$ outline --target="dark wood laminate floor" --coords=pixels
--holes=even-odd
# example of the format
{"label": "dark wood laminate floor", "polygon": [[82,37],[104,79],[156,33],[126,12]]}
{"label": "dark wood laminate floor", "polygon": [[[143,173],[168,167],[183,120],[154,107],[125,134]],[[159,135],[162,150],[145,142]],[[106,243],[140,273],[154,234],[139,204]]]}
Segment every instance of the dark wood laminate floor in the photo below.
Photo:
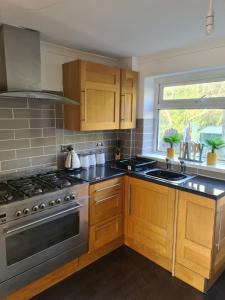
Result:
{"label": "dark wood laminate floor", "polygon": [[206,295],[201,293],[175,278],[171,277],[170,273],[156,265],[134,251],[124,246],[107,255],[96,262],[68,278],[37,296],[32,299],[35,300],[95,300],[124,300],[128,299],[147,300],[145,299],[154,300],[225,300],[225,273],[217,282]]}

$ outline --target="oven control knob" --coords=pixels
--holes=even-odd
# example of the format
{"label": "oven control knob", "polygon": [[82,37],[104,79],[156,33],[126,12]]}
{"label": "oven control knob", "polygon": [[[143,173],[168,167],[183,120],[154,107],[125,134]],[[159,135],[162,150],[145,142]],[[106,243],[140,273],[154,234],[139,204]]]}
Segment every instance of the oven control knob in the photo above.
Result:
{"label": "oven control knob", "polygon": [[65,196],[64,200],[67,201],[71,200],[70,199],[70,196]]}
{"label": "oven control knob", "polygon": [[76,199],[76,195],[75,194],[71,194],[70,197],[71,200],[75,200]]}
{"label": "oven control knob", "polygon": [[29,208],[25,208],[23,211],[23,212],[26,216],[29,212],[30,211]]}
{"label": "oven control knob", "polygon": [[44,210],[46,205],[43,203],[39,205],[39,208],[43,210],[43,208]]}
{"label": "oven control knob", "polygon": [[54,206],[55,202],[54,200],[53,200],[49,202],[49,206]]}
{"label": "oven control knob", "polygon": [[32,211],[36,212],[37,210],[38,212],[38,206],[36,205],[32,207]]}
{"label": "oven control knob", "polygon": [[22,213],[19,209],[18,212],[17,210],[15,214],[16,216],[17,217],[18,217],[22,215]]}
{"label": "oven control knob", "polygon": [[59,198],[57,199],[56,199],[55,203],[57,204],[61,204],[62,200]]}

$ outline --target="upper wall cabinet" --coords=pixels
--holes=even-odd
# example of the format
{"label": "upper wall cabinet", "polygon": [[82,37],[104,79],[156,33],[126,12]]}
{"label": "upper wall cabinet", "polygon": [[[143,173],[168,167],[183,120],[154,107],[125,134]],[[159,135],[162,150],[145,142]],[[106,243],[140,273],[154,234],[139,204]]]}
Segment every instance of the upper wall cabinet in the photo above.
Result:
{"label": "upper wall cabinet", "polygon": [[136,126],[136,104],[137,82],[137,72],[132,71],[128,70],[121,70],[121,87],[120,118],[120,128],[122,129],[126,129],[135,128]]}
{"label": "upper wall cabinet", "polygon": [[136,93],[137,73],[130,71],[91,62],[78,60],[63,64],[63,83],[64,93],[66,97],[76,100],[80,102],[80,106],[65,105],[64,114],[65,129],[85,131],[96,130],[126,129],[135,127],[136,101]]}
{"label": "upper wall cabinet", "polygon": [[65,129],[86,131],[93,130],[119,129],[119,122],[120,86],[120,69],[90,62],[78,60],[76,61],[70,62],[63,65],[63,79],[64,93],[66,97],[80,101],[80,106],[65,105]]}

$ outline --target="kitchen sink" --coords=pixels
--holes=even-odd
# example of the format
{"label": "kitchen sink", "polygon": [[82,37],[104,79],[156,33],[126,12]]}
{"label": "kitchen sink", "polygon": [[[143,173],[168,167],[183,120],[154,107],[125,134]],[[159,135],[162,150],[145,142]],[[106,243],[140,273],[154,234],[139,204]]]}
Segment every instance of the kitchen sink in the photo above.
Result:
{"label": "kitchen sink", "polygon": [[181,183],[191,178],[193,178],[194,177],[189,175],[171,171],[165,170],[155,169],[150,171],[149,171],[145,173],[145,176],[148,176],[154,178],[160,179],[162,180],[171,182],[176,183]]}

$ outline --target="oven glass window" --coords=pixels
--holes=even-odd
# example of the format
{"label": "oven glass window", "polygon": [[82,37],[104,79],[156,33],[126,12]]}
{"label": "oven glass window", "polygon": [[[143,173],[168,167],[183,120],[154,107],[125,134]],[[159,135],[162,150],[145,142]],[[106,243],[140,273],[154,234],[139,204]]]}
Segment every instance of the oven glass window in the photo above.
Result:
{"label": "oven glass window", "polygon": [[32,228],[27,229],[18,233],[12,235],[6,238],[7,265],[11,265],[35,254],[59,243],[75,236],[79,234],[79,212],[74,212],[70,214],[45,223],[43,223]]}

